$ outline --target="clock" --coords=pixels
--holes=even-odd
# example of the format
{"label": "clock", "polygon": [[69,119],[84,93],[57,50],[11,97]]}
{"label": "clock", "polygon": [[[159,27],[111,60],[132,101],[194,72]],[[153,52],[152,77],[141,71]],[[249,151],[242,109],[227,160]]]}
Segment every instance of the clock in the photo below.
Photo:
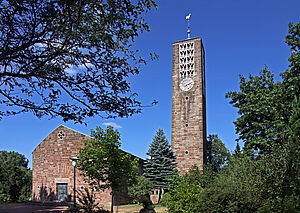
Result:
{"label": "clock", "polygon": [[188,91],[192,89],[194,84],[194,82],[192,78],[187,78],[183,79],[180,83],[179,86],[182,91]]}

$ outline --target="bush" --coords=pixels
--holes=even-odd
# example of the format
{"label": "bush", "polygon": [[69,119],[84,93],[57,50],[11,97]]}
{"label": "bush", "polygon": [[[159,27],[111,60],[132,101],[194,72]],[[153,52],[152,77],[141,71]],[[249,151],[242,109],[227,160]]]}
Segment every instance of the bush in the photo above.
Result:
{"label": "bush", "polygon": [[135,203],[140,203],[148,199],[149,201],[149,198],[151,191],[154,187],[154,184],[149,180],[143,176],[138,176],[134,184],[128,188],[128,194],[133,198]]}
{"label": "bush", "polygon": [[200,184],[200,173],[196,167],[193,167],[188,174],[182,175],[177,174],[172,177],[170,181],[170,186],[169,190],[163,197],[161,203],[168,208],[170,213],[176,213],[180,212],[185,213],[198,213],[200,206],[199,200],[203,190]]}
{"label": "bush", "polygon": [[0,203],[7,203],[11,201],[10,196],[7,194],[0,193]]}
{"label": "bush", "polygon": [[143,209],[148,210],[154,210],[155,208],[155,207],[152,202],[151,200],[146,199],[141,202],[143,206]]}
{"label": "bush", "polygon": [[67,213],[109,213],[109,211],[105,210],[100,207],[99,208],[99,203],[95,202],[95,199],[94,194],[92,189],[90,192],[88,188],[85,188],[84,191],[78,191],[78,203],[76,206],[72,205],[69,206],[66,212]]}
{"label": "bush", "polygon": [[257,175],[256,169],[260,166],[258,162],[256,162],[251,159],[246,157],[241,159],[237,160],[224,170],[218,174],[214,181],[207,185],[204,190],[200,197],[199,201],[203,205],[199,208],[199,212],[256,212],[261,202],[262,198],[259,192],[259,188],[263,185],[261,179]]}
{"label": "bush", "polygon": [[[214,181],[206,187],[200,197],[199,202],[202,203],[198,212],[251,212],[295,212],[299,211],[299,183],[294,176],[295,171],[289,171],[288,166],[283,166],[288,164],[287,158],[284,157],[284,151],[280,148],[276,148],[271,154],[263,156],[258,159],[254,159],[246,156],[236,159],[222,172],[218,174]],[[299,160],[294,158],[294,162]]]}

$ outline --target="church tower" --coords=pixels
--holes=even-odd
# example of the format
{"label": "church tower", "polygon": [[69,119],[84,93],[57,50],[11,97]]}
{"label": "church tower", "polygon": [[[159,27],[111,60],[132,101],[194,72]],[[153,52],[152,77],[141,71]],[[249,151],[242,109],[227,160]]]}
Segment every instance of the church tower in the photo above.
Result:
{"label": "church tower", "polygon": [[172,147],[177,159],[177,169],[182,173],[187,173],[190,168],[194,165],[198,166],[199,170],[202,171],[205,160],[206,138],[206,102],[205,79],[205,53],[201,38],[190,38],[173,43],[173,62],[172,85],[172,136],[171,134]]}

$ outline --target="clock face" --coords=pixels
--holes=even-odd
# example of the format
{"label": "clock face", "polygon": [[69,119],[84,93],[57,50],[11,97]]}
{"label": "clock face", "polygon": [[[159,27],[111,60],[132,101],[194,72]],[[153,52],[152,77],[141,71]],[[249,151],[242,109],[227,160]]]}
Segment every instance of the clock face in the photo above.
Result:
{"label": "clock face", "polygon": [[194,84],[194,82],[192,78],[186,78],[182,80],[179,85],[181,90],[186,91],[188,91],[192,89]]}

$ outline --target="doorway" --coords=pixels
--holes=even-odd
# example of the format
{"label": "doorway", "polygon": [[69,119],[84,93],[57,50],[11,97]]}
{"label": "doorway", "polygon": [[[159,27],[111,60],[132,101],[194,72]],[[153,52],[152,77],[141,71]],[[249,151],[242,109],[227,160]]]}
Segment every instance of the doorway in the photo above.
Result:
{"label": "doorway", "polygon": [[67,185],[68,187],[67,183],[57,183],[57,190],[58,200],[61,201],[68,201],[68,198]]}

